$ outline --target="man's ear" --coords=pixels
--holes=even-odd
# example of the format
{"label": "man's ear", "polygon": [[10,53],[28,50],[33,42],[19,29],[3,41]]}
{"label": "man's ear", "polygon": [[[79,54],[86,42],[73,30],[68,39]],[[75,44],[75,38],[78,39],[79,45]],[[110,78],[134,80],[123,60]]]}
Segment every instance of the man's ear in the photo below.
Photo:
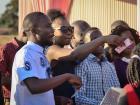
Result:
{"label": "man's ear", "polygon": [[24,37],[28,36],[27,35],[25,31],[22,32],[23,36]]}
{"label": "man's ear", "polygon": [[39,34],[35,34],[33,33],[36,39],[40,39],[40,35]]}
{"label": "man's ear", "polygon": [[24,31],[24,30],[20,32],[20,35],[24,36],[22,37],[27,37],[27,35],[34,34],[30,31]]}

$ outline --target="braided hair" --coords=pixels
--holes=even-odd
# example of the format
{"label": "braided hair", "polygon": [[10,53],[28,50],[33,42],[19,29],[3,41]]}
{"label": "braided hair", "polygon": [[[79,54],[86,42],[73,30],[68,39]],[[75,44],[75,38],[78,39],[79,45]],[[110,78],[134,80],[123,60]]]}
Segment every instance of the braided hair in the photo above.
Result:
{"label": "braided hair", "polygon": [[[134,49],[132,53],[132,57],[129,64],[128,63],[127,71],[126,75],[127,73],[127,78],[130,84],[132,84],[132,86],[135,86],[135,84],[139,84],[140,80],[140,58],[139,60],[140,56],[140,43],[138,44],[137,45]],[[133,57],[136,56],[138,57]]]}

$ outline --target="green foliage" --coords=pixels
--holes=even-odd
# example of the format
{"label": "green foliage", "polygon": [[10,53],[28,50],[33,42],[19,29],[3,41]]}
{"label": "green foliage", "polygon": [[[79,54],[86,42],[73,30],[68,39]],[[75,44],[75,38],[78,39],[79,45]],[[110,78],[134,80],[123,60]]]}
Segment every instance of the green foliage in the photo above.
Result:
{"label": "green foliage", "polygon": [[14,32],[14,34],[18,32],[18,0],[11,0],[11,1],[8,5],[7,3],[6,10],[2,15],[0,19],[0,27],[3,27],[12,28],[12,35]]}

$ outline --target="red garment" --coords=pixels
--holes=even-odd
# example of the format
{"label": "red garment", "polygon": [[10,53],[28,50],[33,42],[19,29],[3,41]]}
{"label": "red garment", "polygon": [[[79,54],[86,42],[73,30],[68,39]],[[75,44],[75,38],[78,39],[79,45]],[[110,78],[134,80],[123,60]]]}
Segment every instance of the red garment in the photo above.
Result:
{"label": "red garment", "polygon": [[55,9],[53,8],[58,9],[59,9],[64,12],[66,16],[69,16],[72,3],[73,0],[50,0],[49,4],[49,8],[51,9]]}
{"label": "red garment", "polygon": [[0,54],[0,70],[3,72],[7,72],[11,75],[12,66],[14,58],[14,57],[16,53],[19,48],[19,46],[15,38],[12,40],[12,41],[1,47]]}
{"label": "red garment", "polygon": [[[4,76],[5,76],[7,77],[3,79],[6,79],[4,80],[5,88],[3,88],[3,94],[5,98],[10,98],[10,94],[8,93],[10,93],[11,85],[11,80],[12,70],[12,66],[14,58],[15,55],[19,48],[19,46],[15,38],[13,40],[0,48],[0,70]],[[6,88],[8,89],[5,89]]]}
{"label": "red garment", "polygon": [[124,87],[124,91],[125,91],[127,95],[128,103],[130,105],[140,105],[140,101],[136,93],[135,92],[134,88],[129,84]]}

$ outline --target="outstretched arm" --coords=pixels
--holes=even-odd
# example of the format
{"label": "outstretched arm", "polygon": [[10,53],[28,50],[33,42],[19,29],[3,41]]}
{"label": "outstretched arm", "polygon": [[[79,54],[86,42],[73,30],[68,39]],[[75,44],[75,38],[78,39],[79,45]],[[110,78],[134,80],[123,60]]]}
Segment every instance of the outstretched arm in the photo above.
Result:
{"label": "outstretched arm", "polygon": [[67,81],[73,85],[77,88],[79,89],[81,85],[81,81],[80,78],[72,74],[66,73],[67,74],[63,74],[49,79],[39,79],[35,77],[30,77],[24,80],[24,82],[27,87],[32,94],[42,93],[50,90],[60,85],[66,81]]}
{"label": "outstretched arm", "polygon": [[60,60],[75,61],[80,61],[87,57],[90,53],[91,53],[99,46],[105,43],[113,44],[118,45],[121,43],[122,39],[118,36],[114,35],[109,35],[111,36],[103,36],[96,39],[88,43],[82,45],[73,50],[66,48],[61,48],[55,45],[52,46],[48,48],[47,53],[46,51],[46,56],[50,62],[53,60],[57,60],[62,59]]}

